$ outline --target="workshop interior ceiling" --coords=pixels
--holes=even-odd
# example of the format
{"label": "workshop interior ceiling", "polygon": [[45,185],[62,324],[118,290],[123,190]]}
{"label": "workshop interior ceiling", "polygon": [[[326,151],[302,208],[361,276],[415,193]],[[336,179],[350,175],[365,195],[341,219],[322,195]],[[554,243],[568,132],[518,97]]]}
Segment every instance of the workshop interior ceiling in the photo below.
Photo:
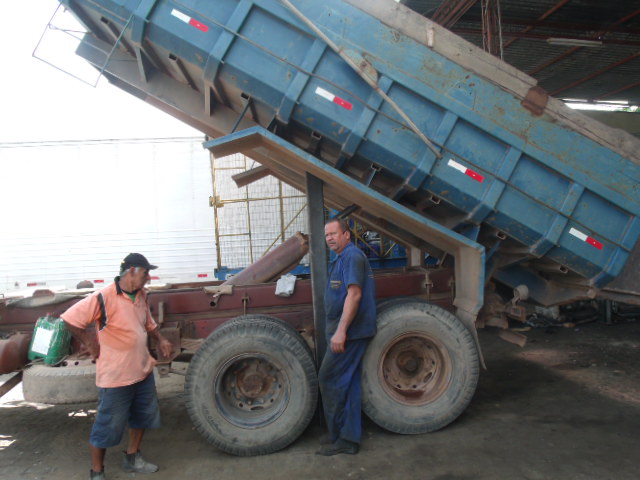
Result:
{"label": "workshop interior ceiling", "polygon": [[630,105],[640,105],[640,0],[400,0],[401,3],[447,28],[472,43],[491,52],[513,66],[535,78],[540,86],[556,98],[596,102],[628,101]]}

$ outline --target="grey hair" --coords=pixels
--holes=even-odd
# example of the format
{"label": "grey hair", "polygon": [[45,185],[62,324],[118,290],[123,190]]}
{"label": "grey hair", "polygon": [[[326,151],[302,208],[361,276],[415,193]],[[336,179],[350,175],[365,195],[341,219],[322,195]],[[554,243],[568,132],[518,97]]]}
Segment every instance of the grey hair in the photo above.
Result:
{"label": "grey hair", "polygon": [[130,268],[134,268],[134,272],[136,272],[136,273],[141,269],[143,269],[143,267],[137,267],[139,266],[134,267],[130,266],[126,268],[121,268],[119,275],[121,277],[125,277],[128,272]]}

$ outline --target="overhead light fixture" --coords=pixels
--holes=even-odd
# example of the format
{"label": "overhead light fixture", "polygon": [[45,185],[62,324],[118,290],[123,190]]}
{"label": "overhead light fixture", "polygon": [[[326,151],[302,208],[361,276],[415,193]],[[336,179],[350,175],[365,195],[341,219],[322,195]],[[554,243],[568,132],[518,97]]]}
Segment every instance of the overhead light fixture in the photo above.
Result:
{"label": "overhead light fixture", "polygon": [[587,47],[599,47],[603,45],[603,41],[599,40],[573,39],[573,38],[553,38],[547,38],[547,43],[554,45],[570,46]]}

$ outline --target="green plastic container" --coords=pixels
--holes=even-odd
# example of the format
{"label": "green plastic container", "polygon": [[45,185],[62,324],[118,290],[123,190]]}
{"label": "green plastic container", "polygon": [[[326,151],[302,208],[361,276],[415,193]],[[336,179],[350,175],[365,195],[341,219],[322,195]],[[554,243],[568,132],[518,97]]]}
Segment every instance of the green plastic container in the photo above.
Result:
{"label": "green plastic container", "polygon": [[65,357],[69,353],[71,340],[71,335],[61,318],[46,316],[38,319],[36,323],[28,354],[28,359],[33,360],[39,358],[43,358],[45,364],[56,364]]}

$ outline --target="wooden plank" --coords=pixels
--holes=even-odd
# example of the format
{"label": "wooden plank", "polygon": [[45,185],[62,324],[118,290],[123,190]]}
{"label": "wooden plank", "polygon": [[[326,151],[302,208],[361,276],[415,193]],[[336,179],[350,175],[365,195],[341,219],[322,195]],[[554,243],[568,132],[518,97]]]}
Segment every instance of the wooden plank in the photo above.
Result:
{"label": "wooden plank", "polygon": [[[494,83],[523,100],[531,88],[537,86],[537,80],[426,18],[405,6],[390,0],[345,0],[351,5],[376,18],[386,25],[422,44],[462,67]],[[640,165],[640,141],[631,134],[621,130],[612,128],[566,106],[561,100],[550,98],[544,112],[556,121],[631,160]]]}

